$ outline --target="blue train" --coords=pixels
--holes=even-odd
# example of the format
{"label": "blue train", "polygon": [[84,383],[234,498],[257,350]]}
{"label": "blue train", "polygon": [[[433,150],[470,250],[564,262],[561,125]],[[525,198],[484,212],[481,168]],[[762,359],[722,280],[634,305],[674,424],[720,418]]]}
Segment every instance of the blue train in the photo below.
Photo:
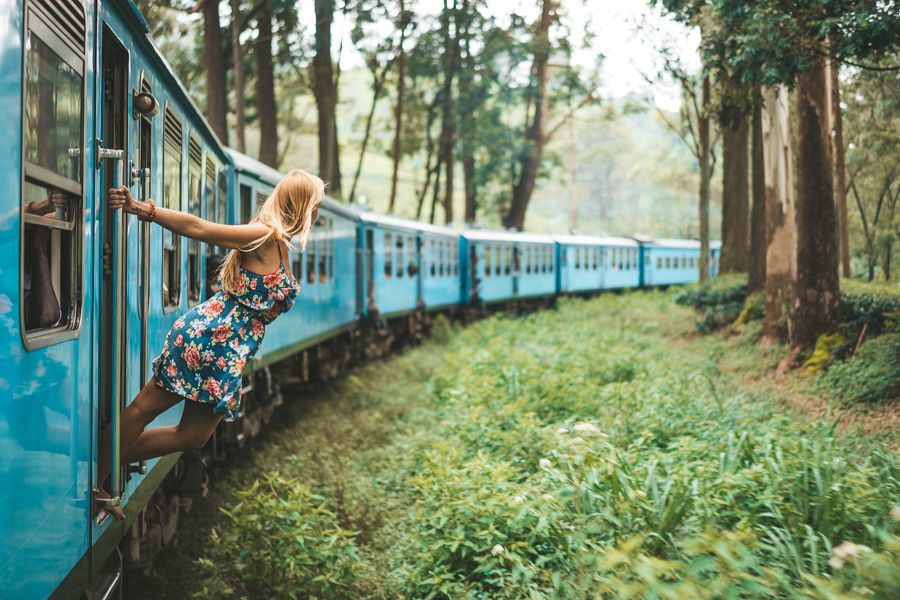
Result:
{"label": "blue train", "polygon": [[[262,429],[283,399],[281,387],[297,382],[329,380],[349,364],[385,353],[396,343],[423,335],[436,311],[484,310],[513,303],[549,303],[560,294],[690,282],[696,278],[700,247],[691,241],[534,235],[483,231],[459,231],[381,215],[326,199],[305,252],[291,257],[293,271],[304,286],[297,306],[268,331],[261,353],[246,368],[240,419],[223,424],[203,451],[172,455],[138,464],[122,464],[114,446],[112,488],[123,504],[128,520],[100,519],[94,494],[99,434],[104,427],[117,428],[122,410],[150,375],[149,364],[176,317],[214,292],[214,271],[223,250],[183,238],[131,216],[107,211],[105,189],[124,183],[138,194],[217,222],[246,223],[282,174],[222,145],[150,39],[148,24],[131,1],[0,0],[0,103],[6,110],[0,122],[0,177],[7,192],[0,199],[0,322],[3,328],[0,422],[0,596],[11,598],[111,598],[120,595],[124,566],[143,568],[175,532],[180,514],[206,489],[206,465],[239,447]],[[150,427],[178,423],[180,406],[160,416]],[[718,246],[711,249],[713,272],[718,268]]]}

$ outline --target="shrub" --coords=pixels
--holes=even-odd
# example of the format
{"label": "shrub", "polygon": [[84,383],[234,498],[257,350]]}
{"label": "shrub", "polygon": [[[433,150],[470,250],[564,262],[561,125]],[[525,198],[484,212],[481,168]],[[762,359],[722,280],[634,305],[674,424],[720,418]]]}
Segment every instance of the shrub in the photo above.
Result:
{"label": "shrub", "polygon": [[354,532],[343,529],[322,496],[315,494],[303,483],[272,473],[261,476],[248,488],[238,492],[238,502],[228,509],[219,509],[233,525],[212,529],[207,555],[197,561],[204,578],[203,591],[198,595],[205,598],[244,597],[299,598],[356,598],[360,591],[354,589],[358,559]]}
{"label": "shrub", "polygon": [[742,314],[747,293],[746,276],[739,274],[731,274],[715,278],[704,284],[691,285],[678,292],[675,297],[675,301],[679,304],[692,307],[703,313],[703,317],[697,324],[698,330],[702,333],[708,333],[726,326],[734,322]]}
{"label": "shrub", "polygon": [[879,404],[900,399],[900,334],[888,333],[864,343],[855,357],[848,358],[833,365],[820,381],[823,386],[833,391],[836,397],[846,404],[858,403]]}

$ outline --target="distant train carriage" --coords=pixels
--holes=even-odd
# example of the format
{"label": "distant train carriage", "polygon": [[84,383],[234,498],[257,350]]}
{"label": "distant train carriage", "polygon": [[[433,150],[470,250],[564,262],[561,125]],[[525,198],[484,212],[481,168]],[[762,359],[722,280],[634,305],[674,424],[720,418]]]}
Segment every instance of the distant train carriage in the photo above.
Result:
{"label": "distant train carriage", "polygon": [[[697,282],[700,256],[700,242],[691,240],[667,239],[655,239],[642,243],[644,258],[644,284],[650,286],[673,285]],[[710,276],[715,276],[718,271],[718,257],[720,253],[721,244],[713,241],[710,248]]]}
{"label": "distant train carriage", "polygon": [[364,263],[361,275],[361,292],[364,296],[363,315],[376,314],[386,318],[415,311],[418,307],[419,293],[419,279],[418,222],[370,213],[362,212],[358,214]]}
{"label": "distant train carriage", "polygon": [[617,289],[638,286],[640,281],[639,244],[633,240],[625,238],[570,235],[556,237],[559,246],[560,266],[560,291],[569,293],[590,292],[606,289]]}
{"label": "distant train carriage", "polygon": [[421,266],[419,274],[420,284],[419,298],[425,310],[438,310],[457,305],[461,302],[460,237],[459,233],[447,228],[423,224],[418,224],[418,243]]}
{"label": "distant train carriage", "polygon": [[[529,297],[555,294],[555,282],[556,260],[553,240],[550,236],[503,232],[474,230],[462,232],[463,245],[461,249],[461,258],[465,265],[464,296],[469,302],[494,303]],[[528,269],[523,269],[525,256],[528,256]]]}

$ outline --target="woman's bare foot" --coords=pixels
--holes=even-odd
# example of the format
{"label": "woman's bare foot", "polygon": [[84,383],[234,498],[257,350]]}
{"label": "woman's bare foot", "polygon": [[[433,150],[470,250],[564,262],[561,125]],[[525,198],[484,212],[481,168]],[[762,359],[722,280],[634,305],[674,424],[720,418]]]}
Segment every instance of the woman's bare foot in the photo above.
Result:
{"label": "woman's bare foot", "polygon": [[[114,506],[103,503],[100,514],[106,512],[112,515],[116,520],[125,520],[125,515],[121,506],[119,505]],[[105,499],[111,497],[109,493],[101,488],[96,491],[96,497]]]}

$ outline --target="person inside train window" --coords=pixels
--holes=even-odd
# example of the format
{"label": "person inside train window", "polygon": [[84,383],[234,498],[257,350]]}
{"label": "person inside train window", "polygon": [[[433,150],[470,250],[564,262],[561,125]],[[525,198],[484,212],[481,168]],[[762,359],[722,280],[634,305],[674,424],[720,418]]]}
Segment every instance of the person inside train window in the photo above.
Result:
{"label": "person inside train window", "polygon": [[[63,319],[63,311],[57,291],[60,285],[54,286],[54,271],[59,271],[59,263],[63,253],[54,251],[54,233],[56,229],[26,222],[24,233],[25,250],[24,254],[23,293],[25,324],[26,329],[30,330],[54,327]],[[27,202],[23,208],[26,214],[44,217],[48,215],[63,216],[68,206],[68,201],[63,191],[51,190],[45,199]]]}
{"label": "person inside train window", "polygon": [[384,233],[384,258],[383,256],[384,264],[384,279],[391,279],[393,275],[393,241],[391,233]]}
{"label": "person inside train window", "polygon": [[[300,288],[300,283],[289,270],[288,255],[296,235],[304,248],[324,194],[324,184],[321,179],[303,170],[294,170],[285,175],[248,224],[236,225],[217,224],[188,213],[156,206],[152,200],[136,201],[126,186],[109,189],[109,210],[123,210],[184,236],[230,249],[219,270],[220,291],[179,317],[167,334],[161,351],[152,362],[153,375],[123,412],[120,430],[120,448],[123,465],[205,445],[221,420],[236,421],[241,402],[242,376],[246,364],[255,356],[265,335],[266,326],[292,307]],[[110,497],[105,487],[111,468],[111,437],[108,429],[102,433],[98,465],[98,497]],[[179,425],[145,429],[157,416],[186,399]],[[105,508],[118,519],[126,518],[120,506]]]}

